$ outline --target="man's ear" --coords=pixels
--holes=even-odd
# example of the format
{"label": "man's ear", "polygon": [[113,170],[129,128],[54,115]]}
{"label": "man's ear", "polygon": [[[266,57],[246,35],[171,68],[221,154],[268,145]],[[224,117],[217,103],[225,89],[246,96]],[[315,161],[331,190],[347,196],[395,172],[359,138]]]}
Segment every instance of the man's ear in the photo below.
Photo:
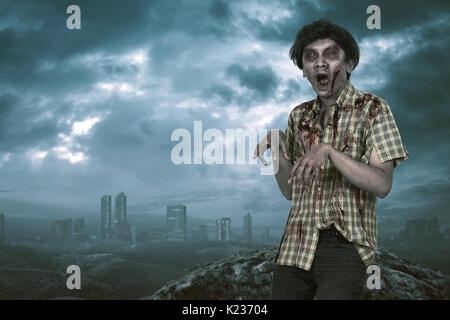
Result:
{"label": "man's ear", "polygon": [[349,73],[351,73],[354,69],[354,65],[353,60],[349,60],[346,64],[347,64],[346,72]]}

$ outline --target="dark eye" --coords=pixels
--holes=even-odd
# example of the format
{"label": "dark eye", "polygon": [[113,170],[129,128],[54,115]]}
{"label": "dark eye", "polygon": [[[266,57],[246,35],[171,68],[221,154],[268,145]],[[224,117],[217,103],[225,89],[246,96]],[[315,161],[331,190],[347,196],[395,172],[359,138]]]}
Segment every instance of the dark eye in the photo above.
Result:
{"label": "dark eye", "polygon": [[329,51],[328,54],[330,56],[336,56],[337,54],[337,52],[335,51]]}

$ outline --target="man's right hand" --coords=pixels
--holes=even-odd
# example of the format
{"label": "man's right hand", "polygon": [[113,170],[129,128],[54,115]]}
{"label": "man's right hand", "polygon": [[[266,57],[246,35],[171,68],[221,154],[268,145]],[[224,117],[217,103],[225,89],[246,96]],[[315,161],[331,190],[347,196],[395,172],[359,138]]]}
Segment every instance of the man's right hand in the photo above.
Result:
{"label": "man's right hand", "polygon": [[[253,156],[254,160],[257,156],[266,167],[268,164],[264,158],[264,153],[271,147],[272,131],[270,131],[261,141],[256,147]],[[282,151],[284,159],[289,161],[291,160],[288,155],[285,140],[285,135],[283,131],[279,130],[277,135],[278,137],[279,145]],[[277,161],[279,150],[272,149],[272,155],[273,161]]]}

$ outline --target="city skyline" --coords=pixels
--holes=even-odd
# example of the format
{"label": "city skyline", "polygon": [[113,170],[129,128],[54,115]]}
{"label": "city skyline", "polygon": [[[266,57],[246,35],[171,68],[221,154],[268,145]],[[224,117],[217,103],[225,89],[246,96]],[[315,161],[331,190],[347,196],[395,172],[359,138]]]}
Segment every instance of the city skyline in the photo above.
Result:
{"label": "city skyline", "polygon": [[[235,232],[232,234],[231,219],[228,217],[222,217],[215,220],[215,229],[212,224],[201,223],[187,228],[188,221],[187,206],[183,205],[167,205],[165,230],[160,228],[160,224],[141,229],[136,233],[137,226],[133,221],[123,220],[110,229],[107,222],[112,210],[110,205],[111,195],[103,195],[100,200],[99,220],[94,223],[94,230],[85,220],[85,216],[75,218],[71,218],[52,220],[50,224],[50,230],[47,236],[41,233],[34,238],[24,234],[22,226],[17,227],[20,232],[18,239],[20,243],[27,239],[32,242],[62,244],[69,244],[73,242],[88,240],[92,241],[124,241],[130,243],[136,243],[136,239],[157,240],[213,240],[226,241],[235,240],[250,243],[255,239],[252,234],[254,228],[251,221],[250,213],[244,216],[243,227],[234,227]],[[269,242],[269,232],[270,226],[254,226],[257,230],[263,228],[259,238],[256,242]],[[0,231],[5,230],[4,215],[0,214]],[[120,196],[126,204],[126,195],[122,192],[116,196],[116,200]],[[116,204],[125,212],[127,208],[121,205],[119,200]],[[122,222],[126,222],[126,229],[119,225]],[[212,233],[208,230],[214,230],[215,236],[208,236]],[[7,239],[6,243],[10,243],[12,239]],[[271,226],[276,228],[280,226]],[[87,231],[91,228],[91,232]],[[13,239],[12,243],[16,243]]]}
{"label": "city skyline", "polygon": [[[7,237],[7,228],[5,228],[5,215],[0,211],[0,242],[5,244],[26,242],[30,243],[37,242],[41,243],[68,244],[83,241],[120,241],[134,246],[139,243],[155,240],[177,241],[194,240],[238,241],[245,243],[267,243],[277,244],[281,239],[281,233],[273,237],[270,231],[280,226],[253,226],[251,213],[244,214],[242,227],[232,227],[231,218],[227,217],[216,218],[215,224],[210,223],[209,226],[203,222],[197,222],[196,226],[191,225],[187,228],[189,218],[187,214],[187,205],[177,204],[166,205],[165,228],[160,229],[161,223],[148,226],[144,228],[137,228],[138,223],[125,219],[126,205],[126,194],[121,192],[115,197],[118,210],[114,207],[114,212],[122,212],[124,219],[109,230],[109,237],[104,237],[103,223],[106,215],[110,215],[112,209],[110,205],[111,195],[103,195],[100,200],[99,220],[95,222],[94,231],[89,232],[84,216],[76,218],[52,220],[49,235],[39,234],[34,238],[23,232],[22,225],[19,229],[20,235],[13,240]],[[392,234],[385,234],[379,238],[380,244],[390,246],[418,246],[423,247],[427,245],[436,246],[448,244],[450,239],[450,228],[444,225],[442,231],[438,216],[432,218],[407,220],[400,230]],[[126,222],[124,226],[120,224]],[[255,238],[254,234],[259,234]],[[260,231],[253,233],[254,230]],[[279,231],[283,231],[283,227]]]}

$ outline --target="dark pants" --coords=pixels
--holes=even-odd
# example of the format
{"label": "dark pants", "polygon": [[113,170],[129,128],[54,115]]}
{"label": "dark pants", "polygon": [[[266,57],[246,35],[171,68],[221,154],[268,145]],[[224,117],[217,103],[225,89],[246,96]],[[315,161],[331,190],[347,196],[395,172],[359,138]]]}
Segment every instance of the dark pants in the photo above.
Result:
{"label": "dark pants", "polygon": [[349,242],[333,228],[320,231],[319,241],[312,266],[309,271],[293,266],[288,266],[276,265],[273,275],[272,290],[272,294],[271,298],[277,300],[304,300],[313,299],[324,300],[328,299],[351,300],[356,300],[361,298],[363,287],[366,277],[366,267],[353,244]]}

